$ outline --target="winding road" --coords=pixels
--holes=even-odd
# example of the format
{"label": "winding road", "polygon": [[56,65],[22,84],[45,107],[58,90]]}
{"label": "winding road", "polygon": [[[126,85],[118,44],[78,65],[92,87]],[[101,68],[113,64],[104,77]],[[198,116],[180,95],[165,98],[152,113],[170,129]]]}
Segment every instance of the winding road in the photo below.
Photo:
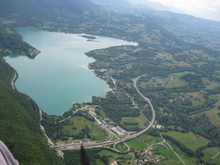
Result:
{"label": "winding road", "polygon": [[145,101],[147,101],[151,108],[152,112],[152,118],[149,125],[146,128],[139,132],[123,138],[110,141],[109,140],[107,141],[95,143],[89,143],[91,142],[83,143],[63,144],[59,144],[53,147],[58,151],[67,150],[76,150],[80,149],[80,146],[83,145],[85,149],[86,148],[95,148],[102,147],[106,145],[115,144],[129,140],[137,137],[144,133],[152,127],[155,121],[156,115],[155,110],[152,104],[150,99],[146,97],[141,93],[137,87],[137,83],[138,79],[144,76],[146,76],[146,74],[145,74],[133,79],[134,84],[133,84],[138,93],[143,97]]}

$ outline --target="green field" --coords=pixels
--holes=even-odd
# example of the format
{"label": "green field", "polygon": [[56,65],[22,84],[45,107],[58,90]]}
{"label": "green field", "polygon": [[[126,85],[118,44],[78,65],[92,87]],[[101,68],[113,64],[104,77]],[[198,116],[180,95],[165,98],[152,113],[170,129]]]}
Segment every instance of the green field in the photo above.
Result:
{"label": "green field", "polygon": [[159,164],[164,165],[182,165],[182,163],[179,159],[175,154],[169,147],[165,142],[164,145],[165,147],[162,146],[158,144],[156,144],[157,149],[156,149],[155,153],[159,153],[158,154],[166,157],[165,159],[159,162]]}
{"label": "green field", "polygon": [[176,82],[172,82],[167,84],[168,85],[163,85],[163,87],[165,87],[170,88],[183,86],[187,84],[188,83],[183,80],[178,79]]}
{"label": "green field", "polygon": [[[179,156],[186,165],[196,165],[196,158],[194,157],[190,157],[187,155],[176,146],[177,145],[172,144],[168,141],[169,144],[173,149]],[[171,163],[169,161],[171,160],[168,160],[169,163]],[[169,165],[170,165],[170,164],[166,164]],[[175,165],[174,163],[173,165]]]}
{"label": "green field", "polygon": [[[82,129],[86,128],[87,125],[90,130],[91,130],[93,123],[94,122],[90,122],[92,121],[86,119],[86,118],[79,116],[75,116],[73,117],[72,117],[68,120],[70,120],[74,123],[71,125],[64,125],[64,129],[70,133],[70,134],[75,135],[76,135],[82,132]],[[72,128],[75,127],[75,129]]]}
{"label": "green field", "polygon": [[84,128],[88,127],[90,131],[89,135],[96,140],[100,140],[102,141],[106,139],[109,136],[107,132],[101,128],[95,123],[83,117],[79,116],[75,116],[68,119],[70,120],[74,123],[71,125],[64,125],[64,130],[62,131],[65,131],[72,135],[77,135],[82,132],[82,129],[86,129]]}
{"label": "green field", "polygon": [[101,117],[105,117],[103,118],[107,117],[104,111],[102,110],[99,111],[101,115]]}
{"label": "green field", "polygon": [[146,127],[146,126],[148,123],[148,121],[145,116],[141,113],[139,117],[122,117],[121,124],[125,124],[122,122],[140,123],[138,124],[140,125],[126,125],[128,126],[124,125],[128,128],[133,128],[137,127],[142,128]]}
{"label": "green field", "polygon": [[[202,105],[204,104],[205,100],[203,96],[203,95],[200,94],[196,96],[197,99],[192,100],[193,106],[197,106]],[[191,95],[188,93],[187,93],[187,94]],[[195,93],[197,93],[196,91]]]}
{"label": "green field", "polygon": [[[216,126],[220,126],[220,118],[218,114],[219,112],[220,114],[220,110],[219,110],[216,108],[214,108],[210,110],[205,112],[206,114],[209,118],[212,124]],[[220,101],[219,100],[216,104],[217,107],[220,105]]]}
{"label": "green field", "polygon": [[128,144],[130,148],[139,150],[143,149],[141,150],[146,150],[149,146],[158,142],[161,142],[162,140],[162,138],[161,137],[157,137],[145,134],[142,135],[136,138],[126,142],[126,144]]}
{"label": "green field", "polygon": [[208,148],[203,151],[204,155],[203,160],[204,158],[205,162],[207,162],[211,160],[213,156],[214,156],[218,153],[215,149],[211,148]]}
{"label": "green field", "polygon": [[[203,151],[204,155],[204,159],[210,163],[217,164],[215,165],[219,164],[220,160],[220,154],[217,155],[218,151],[219,152],[220,152],[220,148],[219,147],[215,147],[213,148],[209,148]],[[216,158],[210,159],[214,156],[215,156],[216,155],[218,156],[214,157]]]}
{"label": "green field", "polygon": [[118,143],[116,146],[116,150],[117,149],[120,151],[127,151],[128,149],[126,145],[122,143]]}
{"label": "green field", "polygon": [[107,156],[117,158],[121,157],[129,159],[130,158],[132,158],[132,156],[128,154],[119,154],[115,152],[108,150],[105,149],[103,150],[99,153],[100,157],[105,156]]}
{"label": "green field", "polygon": [[220,97],[217,95],[209,95],[209,97],[208,95],[209,99],[213,99],[216,100],[220,99]]}
{"label": "green field", "polygon": [[192,72],[184,71],[184,72],[177,73],[173,73],[174,76],[179,77],[184,76],[182,75],[191,74],[189,73],[194,74],[194,72]]}
{"label": "green field", "polygon": [[165,134],[174,138],[185,145],[186,147],[195,151],[197,149],[202,146],[206,146],[204,145],[208,144],[209,140],[204,138],[199,135],[195,135],[195,134],[191,132],[187,133],[176,132],[174,131],[170,131],[166,133],[162,133]]}
{"label": "green field", "polygon": [[93,137],[97,140],[100,141],[104,141],[107,137],[108,139],[109,133],[108,132],[101,128],[95,123],[92,125],[91,132],[88,134]]}
{"label": "green field", "polygon": [[97,165],[105,165],[105,163],[104,163],[99,159],[97,159],[96,162]]}

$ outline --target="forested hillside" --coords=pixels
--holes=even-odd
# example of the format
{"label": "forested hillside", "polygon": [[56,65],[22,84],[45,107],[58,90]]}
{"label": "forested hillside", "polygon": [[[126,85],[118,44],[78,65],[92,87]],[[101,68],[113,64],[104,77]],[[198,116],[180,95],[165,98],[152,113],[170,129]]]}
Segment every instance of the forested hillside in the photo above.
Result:
{"label": "forested hillside", "polygon": [[34,48],[28,44],[23,41],[22,37],[18,34],[12,29],[10,29],[0,28],[0,48],[1,46],[0,56],[3,56],[11,54],[18,54],[27,56],[30,58],[34,58],[38,53],[39,55],[40,51]]}

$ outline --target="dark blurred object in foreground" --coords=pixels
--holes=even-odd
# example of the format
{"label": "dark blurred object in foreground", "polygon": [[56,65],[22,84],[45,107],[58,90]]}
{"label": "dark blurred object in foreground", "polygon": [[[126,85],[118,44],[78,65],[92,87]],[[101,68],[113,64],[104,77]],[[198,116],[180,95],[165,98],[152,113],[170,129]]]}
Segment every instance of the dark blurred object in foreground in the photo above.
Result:
{"label": "dark blurred object in foreground", "polygon": [[88,156],[87,155],[82,145],[81,148],[81,152],[80,150],[81,158],[82,165],[90,165]]}

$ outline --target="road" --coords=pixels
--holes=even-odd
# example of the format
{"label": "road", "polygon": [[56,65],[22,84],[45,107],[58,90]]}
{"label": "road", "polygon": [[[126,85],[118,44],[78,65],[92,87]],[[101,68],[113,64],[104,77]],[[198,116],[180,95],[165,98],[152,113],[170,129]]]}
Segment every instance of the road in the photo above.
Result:
{"label": "road", "polygon": [[17,72],[14,72],[13,78],[11,80],[11,85],[14,90],[16,89],[15,84],[15,80],[16,80],[18,75]]}
{"label": "road", "polygon": [[59,151],[64,150],[76,150],[80,149],[80,146],[83,145],[85,149],[86,148],[94,148],[103,147],[103,146],[117,143],[126,141],[137,137],[144,133],[152,127],[155,121],[156,115],[155,110],[152,104],[150,99],[146,97],[141,93],[137,87],[137,83],[138,79],[144,76],[146,76],[146,74],[145,74],[133,79],[134,84],[133,84],[138,93],[147,101],[151,108],[152,112],[152,118],[149,125],[146,128],[139,132],[123,138],[110,141],[107,141],[95,143],[89,143],[91,142],[84,143],[66,144],[62,145],[60,144],[54,147],[55,149]]}

